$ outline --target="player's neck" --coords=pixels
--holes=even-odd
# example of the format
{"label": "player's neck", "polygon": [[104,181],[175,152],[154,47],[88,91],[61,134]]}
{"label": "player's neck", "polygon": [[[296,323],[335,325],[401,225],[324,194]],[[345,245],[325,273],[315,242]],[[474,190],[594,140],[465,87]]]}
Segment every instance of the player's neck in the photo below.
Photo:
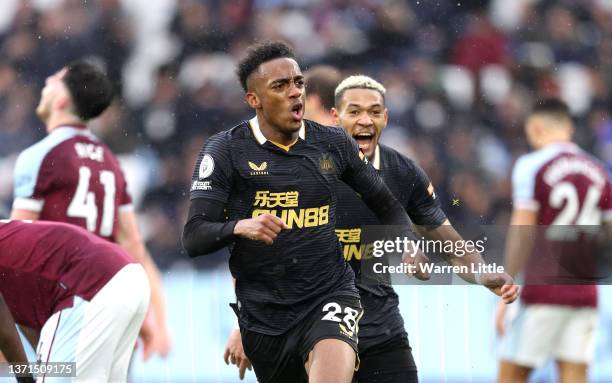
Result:
{"label": "player's neck", "polygon": [[290,132],[281,131],[280,129],[269,124],[265,119],[258,116],[258,121],[261,132],[267,140],[284,146],[290,146],[294,144],[297,140],[299,136],[299,130],[293,132],[289,131]]}
{"label": "player's neck", "polygon": [[60,115],[51,115],[45,123],[47,132],[49,133],[58,128],[64,126],[77,126],[81,127],[87,126],[85,122],[79,118],[73,115],[62,114]]}
{"label": "player's neck", "polygon": [[552,145],[565,144],[572,144],[571,136],[563,135],[552,135],[550,136],[541,138],[535,145],[535,149],[541,149]]}

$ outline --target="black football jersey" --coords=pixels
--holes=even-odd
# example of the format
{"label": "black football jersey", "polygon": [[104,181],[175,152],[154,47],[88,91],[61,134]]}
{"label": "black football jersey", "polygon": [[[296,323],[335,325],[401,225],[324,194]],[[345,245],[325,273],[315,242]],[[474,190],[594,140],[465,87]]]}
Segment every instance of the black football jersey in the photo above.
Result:
{"label": "black football jersey", "polygon": [[236,281],[237,306],[241,326],[250,330],[273,335],[281,334],[295,324],[315,305],[332,296],[345,295],[358,297],[351,268],[344,260],[335,232],[337,196],[342,181],[355,189],[376,210],[385,211],[398,203],[374,169],[361,160],[356,143],[341,129],[327,127],[305,120],[298,141],[289,148],[282,148],[264,138],[254,118],[226,131],[216,134],[209,139],[199,154],[193,176],[190,199],[202,198],[222,203],[225,207],[228,221],[250,218],[267,213],[280,217],[290,228],[281,232],[272,245],[236,236],[230,250],[230,270]]}
{"label": "black football jersey", "polygon": [[[374,343],[380,344],[404,331],[403,321],[399,313],[399,298],[390,284],[381,283],[375,284],[361,280],[361,260],[368,244],[361,244],[361,234],[364,226],[373,226],[382,224],[354,190],[347,185],[341,184],[339,188],[337,212],[336,233],[342,246],[345,259],[352,267],[356,276],[356,283],[360,292],[364,315],[360,322],[360,349]],[[430,227],[440,226],[446,219],[431,183],[424,171],[410,159],[390,148],[383,145],[379,145],[372,163],[388,187],[398,200],[414,224]]]}

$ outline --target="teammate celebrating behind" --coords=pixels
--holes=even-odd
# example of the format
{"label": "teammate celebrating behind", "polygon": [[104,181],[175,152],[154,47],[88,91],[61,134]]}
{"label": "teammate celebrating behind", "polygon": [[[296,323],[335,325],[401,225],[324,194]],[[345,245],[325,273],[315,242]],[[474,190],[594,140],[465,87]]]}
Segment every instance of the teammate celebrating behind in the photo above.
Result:
{"label": "teammate celebrating behind", "polygon": [[350,382],[356,362],[358,322],[362,312],[353,273],[344,261],[334,232],[338,182],[343,180],[361,194],[367,204],[383,223],[410,226],[409,219],[375,171],[360,159],[357,145],[342,130],[325,127],[304,119],[304,79],[291,49],[283,43],[273,42],[253,46],[239,65],[238,72],[249,106],[255,110],[255,117],[210,138],[198,157],[193,178],[189,219],[185,226],[183,238],[186,249],[192,257],[232,244],[230,269],[236,281],[237,312],[245,352],[253,364],[259,382]]}

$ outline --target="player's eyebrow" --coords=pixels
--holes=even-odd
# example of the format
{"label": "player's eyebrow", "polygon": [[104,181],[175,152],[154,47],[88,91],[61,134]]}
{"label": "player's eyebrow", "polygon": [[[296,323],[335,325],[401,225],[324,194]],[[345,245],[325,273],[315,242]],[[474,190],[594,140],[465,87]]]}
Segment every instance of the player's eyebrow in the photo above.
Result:
{"label": "player's eyebrow", "polygon": [[292,78],[290,77],[285,77],[274,79],[270,82],[270,85],[283,84],[287,83],[293,80],[294,81],[303,80],[305,76],[301,75],[297,75]]}
{"label": "player's eyebrow", "polygon": [[382,104],[378,103],[367,105],[358,104],[354,103],[350,103],[345,107],[348,108],[352,108],[350,107],[358,108],[362,108],[368,109],[378,107],[382,108],[383,106]]}

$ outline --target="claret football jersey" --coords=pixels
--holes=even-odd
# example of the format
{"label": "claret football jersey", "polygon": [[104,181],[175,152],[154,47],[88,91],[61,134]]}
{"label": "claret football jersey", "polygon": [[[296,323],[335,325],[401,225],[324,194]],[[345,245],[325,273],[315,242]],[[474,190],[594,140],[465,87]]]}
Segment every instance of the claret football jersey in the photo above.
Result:
{"label": "claret football jersey", "polygon": [[15,165],[14,184],[14,197],[13,208],[27,210],[39,213],[39,220],[66,222],[80,226],[101,237],[114,241],[118,227],[118,215],[120,210],[132,208],[131,199],[127,191],[126,181],[117,159],[106,145],[101,142],[83,126],[62,126],[51,131],[47,137],[23,151],[19,156]]}

